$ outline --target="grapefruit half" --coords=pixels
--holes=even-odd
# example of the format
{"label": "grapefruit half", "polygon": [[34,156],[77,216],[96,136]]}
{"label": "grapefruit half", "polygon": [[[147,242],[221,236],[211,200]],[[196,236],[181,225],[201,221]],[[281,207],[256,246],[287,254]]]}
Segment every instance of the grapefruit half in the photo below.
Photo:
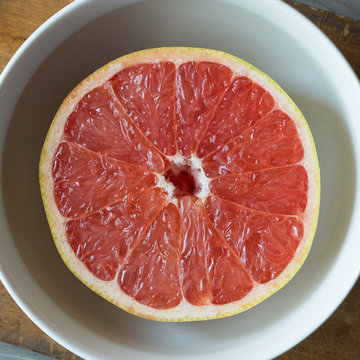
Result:
{"label": "grapefruit half", "polygon": [[229,316],[251,308],[284,286],[301,267],[310,249],[317,224],[320,194],[320,174],[314,141],[303,115],[279,85],[250,64],[236,57],[219,51],[195,48],[156,48],[126,55],[102,67],[83,81],[67,96],[53,120],[42,150],[40,164],[40,186],[47,217],[57,249],[69,269],[88,287],[122,309],[141,317],[163,321],[202,320]]}

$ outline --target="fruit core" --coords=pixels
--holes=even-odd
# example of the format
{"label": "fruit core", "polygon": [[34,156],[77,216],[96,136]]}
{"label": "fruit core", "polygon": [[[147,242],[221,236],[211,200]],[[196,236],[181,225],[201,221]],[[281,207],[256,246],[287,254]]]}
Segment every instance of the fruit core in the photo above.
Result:
{"label": "fruit core", "polygon": [[165,184],[165,189],[168,194],[168,197],[178,199],[182,197],[182,196],[191,195],[201,199],[207,196],[207,184],[208,182],[201,165],[201,161],[197,157],[188,158],[180,156],[176,156],[171,159],[164,173]]}

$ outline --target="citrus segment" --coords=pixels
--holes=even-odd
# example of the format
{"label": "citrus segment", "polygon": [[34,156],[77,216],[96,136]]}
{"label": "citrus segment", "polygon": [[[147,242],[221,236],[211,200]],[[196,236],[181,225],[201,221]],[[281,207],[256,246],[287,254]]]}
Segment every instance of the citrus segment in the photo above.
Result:
{"label": "citrus segment", "polygon": [[294,164],[300,162],[303,158],[304,154],[304,150],[294,122],[283,112],[279,110],[275,110],[270,113],[261,121],[211,154],[207,155],[203,160],[202,164],[206,175],[211,178],[226,174],[247,172]]}
{"label": "citrus segment", "polygon": [[160,213],[150,225],[143,239],[136,245],[125,259],[119,273],[118,280],[121,289],[127,294],[142,304],[158,309],[166,309],[174,307],[179,304],[182,299],[180,287],[179,262],[179,256],[181,245],[181,220],[179,210],[172,204],[168,204]]}
{"label": "citrus segment", "polygon": [[306,171],[303,166],[299,165],[290,166],[240,174],[233,174],[227,175],[214,179],[210,184],[210,190],[213,194],[225,199],[236,203],[245,207],[271,213],[291,215],[296,215],[301,214],[305,210],[307,203],[308,180]]}
{"label": "citrus segment", "polygon": [[112,87],[121,104],[130,117],[148,138],[166,155],[174,155],[176,152],[175,95],[175,86],[176,68],[174,63],[170,62],[158,62],[153,64],[143,64],[125,69],[117,73],[110,81]]}
{"label": "citrus segment", "polygon": [[277,277],[289,263],[293,257],[298,246],[303,237],[303,224],[301,220],[295,217],[267,214],[247,209],[242,208],[235,204],[212,196],[208,198],[206,206],[207,212],[217,229],[221,232],[228,243],[240,259],[243,265],[249,272],[252,278],[257,282],[263,284]]}
{"label": "citrus segment", "polygon": [[196,196],[188,195],[183,195],[178,201],[178,205],[182,219],[185,219],[188,213],[192,208],[195,203],[198,199]]}
{"label": "citrus segment", "polygon": [[80,146],[70,143],[62,142],[58,147],[54,156],[53,166],[54,190],[54,196],[58,209],[63,216],[73,218],[89,214],[122,199],[128,195],[138,192],[155,185],[157,181],[155,175],[141,168],[91,152]]}
{"label": "citrus segment", "polygon": [[210,121],[231,80],[232,72],[229,68],[219,64],[208,62],[196,62],[192,61],[180,65],[177,74],[176,107],[177,111],[177,140],[179,152],[183,155],[187,156],[191,156],[192,152],[196,149],[197,143]]}
{"label": "citrus segment", "polygon": [[125,113],[118,101],[115,97],[111,88],[105,85],[94,89],[84,96],[70,115],[65,125],[64,132],[64,137],[66,141],[77,143],[100,154],[120,160],[138,165],[145,168],[159,172],[163,171],[164,167],[164,162],[157,150],[146,137],[142,134]]}
{"label": "citrus segment", "polygon": [[90,76],[71,92],[55,116],[43,148],[40,164],[40,185],[45,208],[56,245],[66,264],[85,284],[108,300],[131,313],[151,319],[169,321],[200,320],[228,316],[245,310],[257,304],[285,285],[294,275],[306,258],[314,236],[319,208],[319,171],[316,153],[311,133],[301,113],[280,87],[265,75],[247,63],[230,55],[211,50],[186,48],[161,48],[138,52],[115,60]]}
{"label": "citrus segment", "polygon": [[206,214],[204,205],[198,200],[188,212],[183,222],[183,243],[181,257],[182,285],[185,298],[193,305],[205,305],[210,303],[217,304],[224,304],[241,299],[252,289],[253,285],[251,280],[241,264],[239,259],[231,250],[220,234],[213,226]]}
{"label": "citrus segment", "polygon": [[182,281],[183,293],[188,302],[194,305],[204,305],[210,302],[210,287],[211,285],[209,280],[206,262],[207,251],[205,238],[210,236],[208,229],[204,225],[203,217],[198,206],[189,209],[183,221],[183,227],[182,231],[183,235],[183,243],[181,257],[181,268],[183,276]]}
{"label": "citrus segment", "polygon": [[274,101],[271,95],[263,88],[246,77],[236,77],[226,92],[219,106],[216,111],[210,126],[207,129],[199,145],[197,152],[199,157],[203,157],[207,154],[216,150],[233,138],[239,135],[244,131],[259,121],[269,112],[274,108]]}
{"label": "citrus segment", "polygon": [[88,216],[68,221],[65,226],[70,246],[76,255],[87,267],[91,273],[101,280],[108,281],[114,279],[124,258],[143,235],[160,210],[165,206],[165,197],[159,189],[150,189],[128,197],[119,202],[108,206]]}

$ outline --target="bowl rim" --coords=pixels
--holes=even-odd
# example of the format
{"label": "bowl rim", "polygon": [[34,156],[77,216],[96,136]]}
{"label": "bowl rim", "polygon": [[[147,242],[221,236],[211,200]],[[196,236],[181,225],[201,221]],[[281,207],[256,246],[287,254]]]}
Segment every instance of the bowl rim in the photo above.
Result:
{"label": "bowl rim", "polygon": [[[360,224],[355,224],[355,214],[360,214],[360,143],[352,142],[355,158],[355,194],[353,210],[347,233],[346,238],[338,256],[332,265],[331,270],[324,279],[323,283],[318,287],[325,287],[325,281],[329,281],[337,268],[346,269],[346,277],[342,271],[341,283],[342,287],[333,295],[332,300],[328,302],[307,322],[307,326],[300,328],[296,336],[277,346],[273,352],[266,355],[272,358],[285,352],[302,341],[328,319],[348,294],[360,275],[360,263],[357,259],[357,253],[354,249],[360,250],[360,243],[356,241],[356,235],[360,235]],[[289,5],[279,0],[274,0],[270,3],[266,0],[261,0],[252,8],[268,6],[274,7],[289,18],[298,23],[300,27],[312,33],[314,37],[327,51],[333,57],[332,61],[337,63],[341,66],[343,75],[345,75],[349,94],[351,89],[352,95],[360,97],[360,83],[355,73],[343,55],[322,31],[307,18]],[[72,339],[63,337],[50,325],[48,320],[42,317],[26,298],[15,290],[16,286],[11,276],[7,275],[2,265],[0,263],[0,279],[11,296],[26,315],[43,331],[60,344],[81,357],[88,359],[97,359],[96,355],[88,352],[85,346],[74,343]],[[53,15],[35,30],[18,49],[0,74],[0,95],[4,85],[9,78],[12,72],[22,57],[32,45],[39,41],[49,28],[56,26],[59,22],[78,9],[96,1],[97,0],[75,0]],[[346,109],[350,119],[360,114],[360,104],[355,104],[350,108]],[[360,123],[353,122],[353,140],[356,135],[360,136]],[[241,6],[244,1],[238,0],[217,0],[217,1]],[[118,1],[118,7],[139,2],[139,0]],[[348,261],[350,257],[354,261]]]}

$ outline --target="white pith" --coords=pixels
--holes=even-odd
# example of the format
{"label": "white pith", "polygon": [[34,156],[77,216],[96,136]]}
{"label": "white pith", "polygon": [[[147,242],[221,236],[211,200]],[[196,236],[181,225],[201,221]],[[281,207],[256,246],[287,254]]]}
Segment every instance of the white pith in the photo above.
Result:
{"label": "white pith", "polygon": [[172,203],[177,206],[178,206],[178,201],[176,197],[174,195],[175,186],[170,182],[165,179],[164,175],[160,174],[157,173],[156,175],[158,179],[158,183],[157,186],[161,189],[162,189],[165,194],[166,194],[166,198],[168,203]]}
{"label": "white pith", "polygon": [[192,172],[196,182],[200,184],[200,192],[196,193],[195,196],[196,196],[203,201],[205,201],[208,196],[210,195],[209,186],[211,179],[206,176],[202,166],[202,161],[197,156],[193,155],[192,154],[191,160],[191,164]]}
{"label": "white pith", "polygon": [[[40,166],[40,180],[43,199],[51,230],[57,247],[64,261],[74,274],[88,286],[102,296],[123,309],[143,317],[165,321],[200,320],[228,316],[245,310],[257,304],[285,285],[294,275],[302,264],[310,248],[316,226],[319,206],[319,171],[315,149],[311,134],[305,121],[300,112],[279,86],[258,70],[247,63],[230,55],[211,50],[184,48],[163,48],[149,50],[128,55],[105,66],[86,79],[70,93],[59,110],[50,129],[43,148]],[[279,108],[290,116],[295,122],[305,151],[304,158],[301,163],[307,171],[309,177],[308,204],[303,216],[304,228],[304,236],[292,260],[282,273],[275,279],[263,285],[256,284],[251,292],[239,301],[223,305],[215,305],[193,306],[184,299],[178,306],[167,310],[157,310],[139,303],[124,293],[119,287],[116,280],[108,282],[100,280],[90,273],[84,264],[76,257],[67,240],[64,225],[67,220],[60,213],[56,205],[53,194],[52,162],[56,148],[63,138],[63,131],[66,120],[82,97],[95,87],[103,84],[121,69],[141,63],[151,63],[164,60],[172,61],[177,65],[189,61],[210,61],[217,62],[229,67],[237,75],[247,76],[264,88],[272,95]],[[201,184],[201,192],[195,195],[204,201],[209,194],[209,183],[211,179],[207,178],[202,168],[200,159],[193,155],[188,161],[196,181]],[[163,175],[158,174],[158,186],[168,193],[168,201],[177,205],[177,199],[173,196],[174,185],[167,181]],[[185,160],[180,154],[167,158],[173,163],[184,164]]]}
{"label": "white pith", "polygon": [[[203,169],[202,164],[202,160],[194,154],[189,158],[185,157],[178,153],[173,156],[166,156],[170,163],[175,164],[179,166],[190,166],[190,171],[196,183],[201,191],[196,191],[193,195],[202,201],[206,200],[210,193],[209,186],[211,179],[207,177]],[[168,202],[175,203],[173,204],[178,205],[178,200],[174,193],[175,187],[171,182],[166,180],[162,174],[157,174],[158,179],[159,181],[158,185],[165,193],[167,197]]]}

